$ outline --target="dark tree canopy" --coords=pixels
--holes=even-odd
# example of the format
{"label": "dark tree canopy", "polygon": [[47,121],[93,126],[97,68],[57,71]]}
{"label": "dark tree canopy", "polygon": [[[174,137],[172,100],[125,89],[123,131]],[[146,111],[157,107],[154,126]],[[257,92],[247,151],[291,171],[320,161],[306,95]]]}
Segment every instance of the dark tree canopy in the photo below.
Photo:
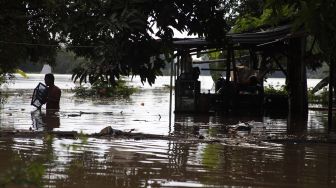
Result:
{"label": "dark tree canopy", "polygon": [[[142,81],[147,81],[152,85],[157,75],[161,74],[161,68],[165,65],[161,54],[166,54],[165,58],[169,58],[168,54],[171,53],[171,46],[173,35],[173,29],[190,34],[195,34],[213,41],[220,42],[227,31],[230,28],[224,18],[229,9],[226,1],[214,0],[158,0],[79,0],[13,1],[5,0],[0,2],[0,60],[2,72],[12,72],[18,64],[27,61],[40,61],[48,63],[53,63],[58,45],[62,44],[69,50],[74,51],[76,55],[87,58],[90,63],[86,63],[74,70],[74,80],[94,82],[100,80],[113,84],[115,79],[122,75],[140,75]],[[153,30],[154,25],[158,30]]]}
{"label": "dark tree canopy", "polygon": [[26,62],[27,60],[35,62],[40,61],[46,62],[52,64],[56,50],[56,47],[49,47],[36,45],[32,45],[39,43],[53,45],[58,44],[54,34],[56,33],[55,26],[56,24],[51,11],[55,9],[55,5],[50,3],[52,1],[22,1],[2,0],[0,3],[0,74],[11,72],[18,66],[18,64]]}
{"label": "dark tree canopy", "polygon": [[0,73],[13,72],[19,63],[28,61],[53,63],[57,49],[61,46],[88,60],[74,70],[74,80],[94,82],[100,80],[112,84],[122,75],[140,75],[142,82],[154,83],[156,76],[161,75],[161,69],[165,64],[163,53],[166,59],[171,57],[172,50],[171,46],[174,33],[174,29],[180,32],[185,32],[190,35],[195,34],[208,40],[216,42],[223,42],[225,34],[234,26],[236,31],[245,31],[265,25],[270,26],[285,23],[293,23],[297,26],[303,28],[315,38],[322,51],[330,55],[334,54],[336,41],[335,36],[335,2],[331,0],[278,1],[274,0],[224,0],[122,0],[52,0],[40,1],[36,0],[18,1],[2,0],[0,4]]}
{"label": "dark tree canopy", "polygon": [[[160,1],[154,0],[136,0],[118,1],[114,0],[106,1],[94,0],[96,1],[77,1],[68,8],[68,14],[69,16],[65,22],[69,23],[66,30],[69,39],[68,43],[73,46],[80,45],[100,45],[94,48],[69,48],[79,55],[87,57],[92,63],[88,65],[86,64],[75,70],[74,78],[84,82],[88,75],[88,79],[92,83],[99,79],[113,84],[115,79],[122,75],[140,75],[142,82],[146,81],[150,84],[154,83],[156,76],[161,74],[161,69],[165,66],[164,59],[170,58],[172,39],[174,34],[173,29],[182,32],[186,32],[190,35],[195,34],[206,37],[208,40],[218,41],[222,40],[227,31],[228,27],[225,21],[224,16],[225,12],[221,5],[221,1],[207,0],[200,1],[190,0],[183,1],[175,0]],[[153,30],[153,26],[156,26],[157,30]],[[166,54],[164,58],[161,54]],[[159,43],[156,39],[160,39]]]}
{"label": "dark tree canopy", "polygon": [[259,3],[259,8],[256,8],[257,12],[250,9],[249,11],[241,11],[241,14],[237,20],[236,24],[236,28],[241,31],[244,31],[265,25],[268,26],[272,26],[284,24],[293,24],[293,31],[303,31],[312,37],[318,47],[325,56],[335,56],[336,48],[336,20],[334,19],[336,15],[336,2],[333,0],[286,0],[282,1],[274,0],[267,0],[260,4]]}

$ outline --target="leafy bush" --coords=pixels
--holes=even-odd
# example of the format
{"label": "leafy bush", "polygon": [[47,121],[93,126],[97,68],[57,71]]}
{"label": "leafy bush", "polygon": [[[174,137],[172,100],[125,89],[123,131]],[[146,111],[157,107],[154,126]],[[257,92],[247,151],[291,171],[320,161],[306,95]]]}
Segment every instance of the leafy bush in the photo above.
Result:
{"label": "leafy bush", "polygon": [[264,87],[264,94],[267,95],[288,95],[288,93],[286,87],[287,86],[282,85],[284,86],[282,86],[278,89],[273,86],[269,85],[271,86],[268,86]]}
{"label": "leafy bush", "polygon": [[308,99],[309,103],[320,104],[324,105],[328,105],[329,98],[327,97],[329,97],[328,93],[328,89],[327,88],[323,88],[321,92],[319,94],[312,92],[312,89],[309,89],[308,92]]}
{"label": "leafy bush", "polygon": [[118,80],[115,85],[111,85],[106,83],[107,82],[102,82],[98,81],[94,83],[91,87],[87,87],[81,86],[75,88],[74,91],[76,96],[85,98],[88,97],[120,97],[118,96],[124,97],[128,97],[137,91],[138,91],[138,89],[131,86],[127,86],[126,81],[122,80]]}
{"label": "leafy bush", "polygon": [[[325,88],[321,92],[317,94],[312,91],[314,89],[308,89],[308,103],[317,104],[327,105],[329,100],[328,99],[328,90],[329,89]],[[278,89],[273,86],[268,86],[264,88],[264,91],[265,95],[288,95],[288,93],[285,86],[282,86]]]}

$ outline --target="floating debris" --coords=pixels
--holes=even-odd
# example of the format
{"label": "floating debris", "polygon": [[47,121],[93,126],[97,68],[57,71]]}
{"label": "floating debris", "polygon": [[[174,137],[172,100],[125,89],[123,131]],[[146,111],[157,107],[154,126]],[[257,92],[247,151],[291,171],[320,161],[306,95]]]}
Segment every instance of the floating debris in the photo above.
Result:
{"label": "floating debris", "polygon": [[66,116],[71,117],[76,117],[81,116],[81,113],[77,114],[69,114]]}
{"label": "floating debris", "polygon": [[101,135],[119,135],[123,133],[123,131],[115,129],[114,129],[110,126],[108,126],[104,128],[98,133]]}
{"label": "floating debris", "polygon": [[147,122],[147,120],[142,120],[136,119],[132,121],[144,122]]}

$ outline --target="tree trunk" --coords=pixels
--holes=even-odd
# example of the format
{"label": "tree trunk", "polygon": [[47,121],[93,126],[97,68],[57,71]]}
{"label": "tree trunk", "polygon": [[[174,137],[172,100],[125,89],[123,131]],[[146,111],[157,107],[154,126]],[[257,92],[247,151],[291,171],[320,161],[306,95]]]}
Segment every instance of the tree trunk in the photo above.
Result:
{"label": "tree trunk", "polygon": [[304,38],[293,38],[289,40],[288,63],[288,86],[289,108],[288,125],[288,129],[289,133],[302,133],[306,130],[307,126],[308,108],[307,85],[306,69],[304,60],[305,42]]}

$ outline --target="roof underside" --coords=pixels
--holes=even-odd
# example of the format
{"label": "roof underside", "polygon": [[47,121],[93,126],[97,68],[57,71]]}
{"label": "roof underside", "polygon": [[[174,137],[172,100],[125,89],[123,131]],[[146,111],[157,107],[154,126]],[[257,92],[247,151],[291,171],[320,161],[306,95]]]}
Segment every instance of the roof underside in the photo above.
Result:
{"label": "roof underside", "polygon": [[286,26],[281,26],[263,31],[251,33],[237,33],[239,34],[232,33],[228,33],[225,40],[221,43],[215,43],[207,41],[201,38],[183,39],[179,39],[173,42],[177,50],[178,49],[184,49],[201,48],[205,49],[214,48],[226,48],[229,46],[236,48],[244,49],[257,48],[261,48],[276,44],[283,44],[284,39],[291,38],[291,29],[290,25],[284,25]]}

